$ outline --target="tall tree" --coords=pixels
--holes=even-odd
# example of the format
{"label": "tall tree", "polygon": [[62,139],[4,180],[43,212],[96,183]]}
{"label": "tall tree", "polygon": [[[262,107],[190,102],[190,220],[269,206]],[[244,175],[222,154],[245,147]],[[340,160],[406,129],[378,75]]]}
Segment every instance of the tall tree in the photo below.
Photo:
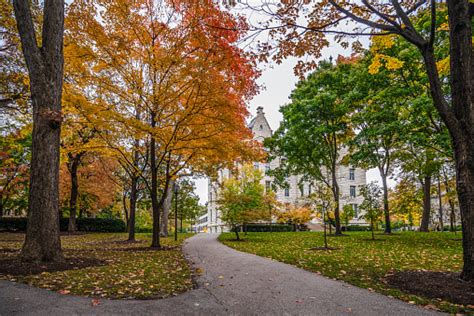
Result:
{"label": "tall tree", "polygon": [[357,110],[352,117],[352,123],[359,132],[350,143],[351,151],[350,161],[354,164],[366,168],[377,168],[382,181],[385,229],[385,233],[391,234],[391,225],[388,194],[388,178],[393,174],[394,166],[394,153],[400,142],[400,135],[404,131],[399,115],[401,107],[407,100],[405,91],[406,87],[398,81],[392,80],[389,71],[381,71],[376,74],[370,75],[368,64],[372,62],[373,55],[369,52],[365,58],[360,61],[353,79],[355,83],[353,89],[354,101],[359,105]]}
{"label": "tall tree", "polygon": [[60,132],[62,117],[61,106],[63,66],[64,0],[46,0],[44,3],[41,41],[38,42],[32,17],[29,1],[25,0],[13,0],[15,15],[23,52],[28,70],[33,111],[32,154],[30,176],[28,218],[27,232],[21,255],[24,261],[59,261],[63,260],[59,235],[58,215],[59,211],[59,151]]}
{"label": "tall tree", "polygon": [[335,213],[336,235],[342,234],[340,219],[340,192],[338,180],[338,169],[342,159],[341,152],[344,145],[352,134],[349,122],[350,105],[346,102],[347,81],[350,64],[340,64],[335,66],[330,62],[324,61],[319,64],[318,69],[305,80],[299,82],[296,89],[291,93],[291,103],[281,107],[280,111],[284,115],[280,126],[271,139],[266,141],[265,145],[269,147],[273,157],[285,157],[279,169],[284,169],[284,174],[301,174],[306,180],[321,182],[328,186],[332,191],[335,203],[334,215]]}

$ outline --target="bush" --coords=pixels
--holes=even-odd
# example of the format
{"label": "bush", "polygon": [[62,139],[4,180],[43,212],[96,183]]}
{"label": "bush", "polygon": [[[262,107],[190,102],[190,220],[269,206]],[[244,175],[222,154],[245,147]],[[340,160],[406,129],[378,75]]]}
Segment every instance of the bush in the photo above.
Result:
{"label": "bush", "polygon": [[[126,227],[125,223],[121,220],[116,219],[94,218],[78,218],[76,220],[77,230],[87,232],[126,232]],[[26,231],[27,222],[27,218],[12,218],[4,217],[0,219],[0,231],[21,232]],[[67,218],[60,218],[60,231],[67,231],[68,227],[69,219]]]}
{"label": "bush", "polygon": [[0,231],[18,232],[22,232],[26,231],[27,222],[26,218],[1,217],[3,218],[0,218]]}
{"label": "bush", "polygon": [[342,230],[347,231],[370,231],[370,226],[353,225],[349,225],[342,228],[345,228]]}
{"label": "bush", "polygon": [[267,224],[249,224],[245,225],[246,232],[289,232],[294,231],[294,225],[282,224],[271,224],[273,225]]}
{"label": "bush", "polygon": [[[456,225],[455,227],[456,231],[461,232],[462,230],[462,226],[460,225]],[[449,231],[450,229],[450,225],[444,225],[443,230],[445,231]]]}

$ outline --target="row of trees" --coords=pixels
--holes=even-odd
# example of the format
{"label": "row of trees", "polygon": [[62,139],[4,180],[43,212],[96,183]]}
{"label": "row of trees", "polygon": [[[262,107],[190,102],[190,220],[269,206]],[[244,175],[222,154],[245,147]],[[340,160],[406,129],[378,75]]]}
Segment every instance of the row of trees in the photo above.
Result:
{"label": "row of trees", "polygon": [[[456,178],[456,185],[462,221],[464,261],[462,277],[467,280],[474,279],[474,181],[474,156],[473,141],[474,137],[473,90],[472,16],[474,12],[474,5],[466,0],[447,0],[445,4],[434,1],[403,1],[393,0],[385,2],[368,0],[356,3],[351,1],[331,0],[313,3],[286,1],[281,4],[264,3],[259,10],[270,17],[255,32],[268,28],[273,42],[262,46],[263,60],[276,50],[275,60],[280,61],[288,56],[306,57],[311,56],[320,57],[322,49],[328,45],[327,35],[331,35],[347,48],[350,44],[355,51],[361,49],[361,44],[357,39],[361,36],[372,36],[382,43],[391,43],[393,39],[405,44],[402,56],[409,51],[416,52],[417,57],[415,66],[429,90],[429,98],[435,109],[434,113],[446,127],[449,135]],[[372,68],[374,73],[382,63],[388,68],[409,69],[408,65],[401,66],[398,59],[388,55],[376,55]],[[318,67],[314,59],[302,60],[297,63],[296,72],[301,74],[309,69]],[[324,77],[317,73],[307,80],[317,80],[324,84]],[[406,111],[412,121],[416,120],[419,114]],[[427,161],[432,160],[428,152],[418,156]],[[431,179],[427,176],[423,180],[426,190]],[[319,96],[322,102],[332,101],[327,96]],[[410,78],[404,76],[399,79],[411,84]],[[299,102],[296,91],[293,96],[293,103]],[[338,122],[337,126],[343,126],[346,122]],[[308,128],[317,129],[312,123]],[[433,125],[440,126],[434,119]],[[448,60],[443,53],[449,53]],[[429,203],[425,196],[425,205]],[[290,108],[282,110],[291,112]],[[417,157],[419,152],[413,151]]]}
{"label": "row of trees", "polygon": [[[160,248],[160,230],[165,236],[175,183],[182,177],[208,174],[231,161],[258,157],[258,147],[254,147],[245,124],[247,113],[245,102],[256,93],[255,79],[258,75],[253,60],[235,45],[246,28],[244,20],[235,17],[212,2],[188,1],[74,1],[65,9],[64,1],[52,0],[39,4],[21,0],[12,2],[4,0],[2,4],[2,56],[9,59],[2,76],[19,79],[10,81],[2,77],[2,109],[12,128],[4,133],[13,137],[31,129],[31,157],[20,157],[6,144],[5,168],[21,166],[16,159],[29,166],[28,229],[21,257],[27,261],[62,261],[58,223],[61,201],[66,205],[71,231],[75,229],[76,215],[114,205],[121,199],[129,233],[129,239],[134,240],[137,211],[148,204],[152,211],[152,247]],[[192,208],[196,211],[197,199],[188,193],[177,199],[184,219],[184,210]],[[184,193],[192,184],[180,180]],[[15,183],[21,178],[14,175]]]}

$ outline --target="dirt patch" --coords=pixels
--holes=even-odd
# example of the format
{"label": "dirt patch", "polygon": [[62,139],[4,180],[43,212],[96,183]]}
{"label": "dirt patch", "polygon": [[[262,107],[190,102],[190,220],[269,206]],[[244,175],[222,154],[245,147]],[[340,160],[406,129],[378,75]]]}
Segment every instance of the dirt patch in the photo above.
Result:
{"label": "dirt patch", "polygon": [[62,262],[46,262],[32,263],[22,262],[19,257],[0,259],[0,275],[25,276],[39,274],[43,272],[49,272],[62,271],[76,269],[80,269],[88,267],[105,265],[106,261],[93,258],[68,257]]}
{"label": "dirt patch", "polygon": [[424,271],[400,271],[386,276],[384,281],[389,285],[411,294],[419,295],[431,298],[439,298],[456,304],[469,305],[474,305],[474,282],[469,282],[459,279],[459,273]]}

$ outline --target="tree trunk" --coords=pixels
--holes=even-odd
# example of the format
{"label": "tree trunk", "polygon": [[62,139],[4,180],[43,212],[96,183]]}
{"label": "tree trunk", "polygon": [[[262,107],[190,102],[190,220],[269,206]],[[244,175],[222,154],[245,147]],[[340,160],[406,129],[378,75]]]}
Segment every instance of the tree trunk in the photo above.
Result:
{"label": "tree trunk", "polygon": [[138,182],[138,178],[134,176],[135,177],[132,177],[131,185],[130,198],[129,200],[130,204],[129,214],[128,227],[128,241],[135,241],[135,229],[136,211],[136,207],[138,191],[137,188]]}
{"label": "tree trunk", "polygon": [[383,197],[384,209],[385,225],[385,229],[384,233],[389,234],[391,234],[391,223],[389,210],[388,193],[387,177],[381,170],[380,174],[382,178],[383,188]]}
{"label": "tree trunk", "polygon": [[332,187],[335,203],[335,231],[335,235],[342,235],[340,219],[340,203],[339,194],[340,196],[339,190],[339,186],[337,180],[336,169],[334,165],[331,172],[332,174]]}
{"label": "tree trunk", "polygon": [[41,47],[38,47],[35,31],[28,0],[14,0],[13,5],[22,48],[28,70],[33,111],[32,154],[31,158],[27,232],[21,255],[24,261],[63,261],[59,232],[59,164],[60,130],[62,119],[61,106],[63,67],[64,0],[48,0],[44,1]]}
{"label": "tree trunk", "polygon": [[427,232],[429,231],[429,227],[431,208],[431,193],[430,195],[431,187],[431,176],[426,176],[424,177],[423,186],[423,210],[421,223],[420,228],[420,232]]}
{"label": "tree trunk", "polygon": [[170,179],[169,182],[168,190],[164,193],[166,195],[164,201],[163,205],[163,209],[161,223],[161,228],[160,235],[164,237],[168,237],[168,223],[169,215],[171,207],[174,188],[175,184],[174,180]]}
{"label": "tree trunk", "polygon": [[[151,189],[150,196],[152,204],[153,227],[152,230],[152,241],[151,248],[161,248],[160,239],[160,212],[158,198],[158,172],[156,162],[156,142],[154,137],[155,136],[151,135],[150,146],[150,158],[151,178]],[[151,127],[154,128],[156,123],[154,114],[152,112],[151,119]]]}
{"label": "tree trunk", "polygon": [[438,192],[439,210],[439,221],[440,231],[444,231],[443,212],[442,198],[441,183],[441,177],[442,176],[438,175]]}
{"label": "tree trunk", "polygon": [[[135,241],[135,233],[136,211],[136,206],[138,198],[138,192],[139,170],[139,164],[140,156],[139,151],[140,143],[140,139],[136,138],[134,141],[133,162],[133,169],[131,172],[131,184],[130,201],[130,205],[129,220],[127,221],[128,237],[128,241]],[[135,117],[139,122],[141,114],[140,108],[137,108],[135,115]]]}
{"label": "tree trunk", "polygon": [[422,183],[423,183],[423,213],[421,219],[420,232],[428,232],[429,230],[430,219],[431,213],[431,176],[425,176],[425,177]]}
{"label": "tree trunk", "polygon": [[71,188],[69,206],[70,214],[69,212],[68,232],[76,232],[76,212],[77,208],[78,188],[78,179],[77,172],[80,161],[80,155],[78,154],[75,156],[69,154],[68,168],[70,175],[71,184]]}
{"label": "tree trunk", "polygon": [[3,207],[3,199],[1,195],[0,196],[0,218],[2,218],[4,214]]}
{"label": "tree trunk", "polygon": [[466,280],[474,280],[474,112],[472,103],[474,99],[474,61],[472,49],[472,40],[471,17],[468,0],[447,0],[450,34],[450,79],[452,95],[452,107],[459,123],[460,133],[450,130],[455,152],[457,189],[461,214],[463,234],[463,252],[464,264],[461,277]]}

